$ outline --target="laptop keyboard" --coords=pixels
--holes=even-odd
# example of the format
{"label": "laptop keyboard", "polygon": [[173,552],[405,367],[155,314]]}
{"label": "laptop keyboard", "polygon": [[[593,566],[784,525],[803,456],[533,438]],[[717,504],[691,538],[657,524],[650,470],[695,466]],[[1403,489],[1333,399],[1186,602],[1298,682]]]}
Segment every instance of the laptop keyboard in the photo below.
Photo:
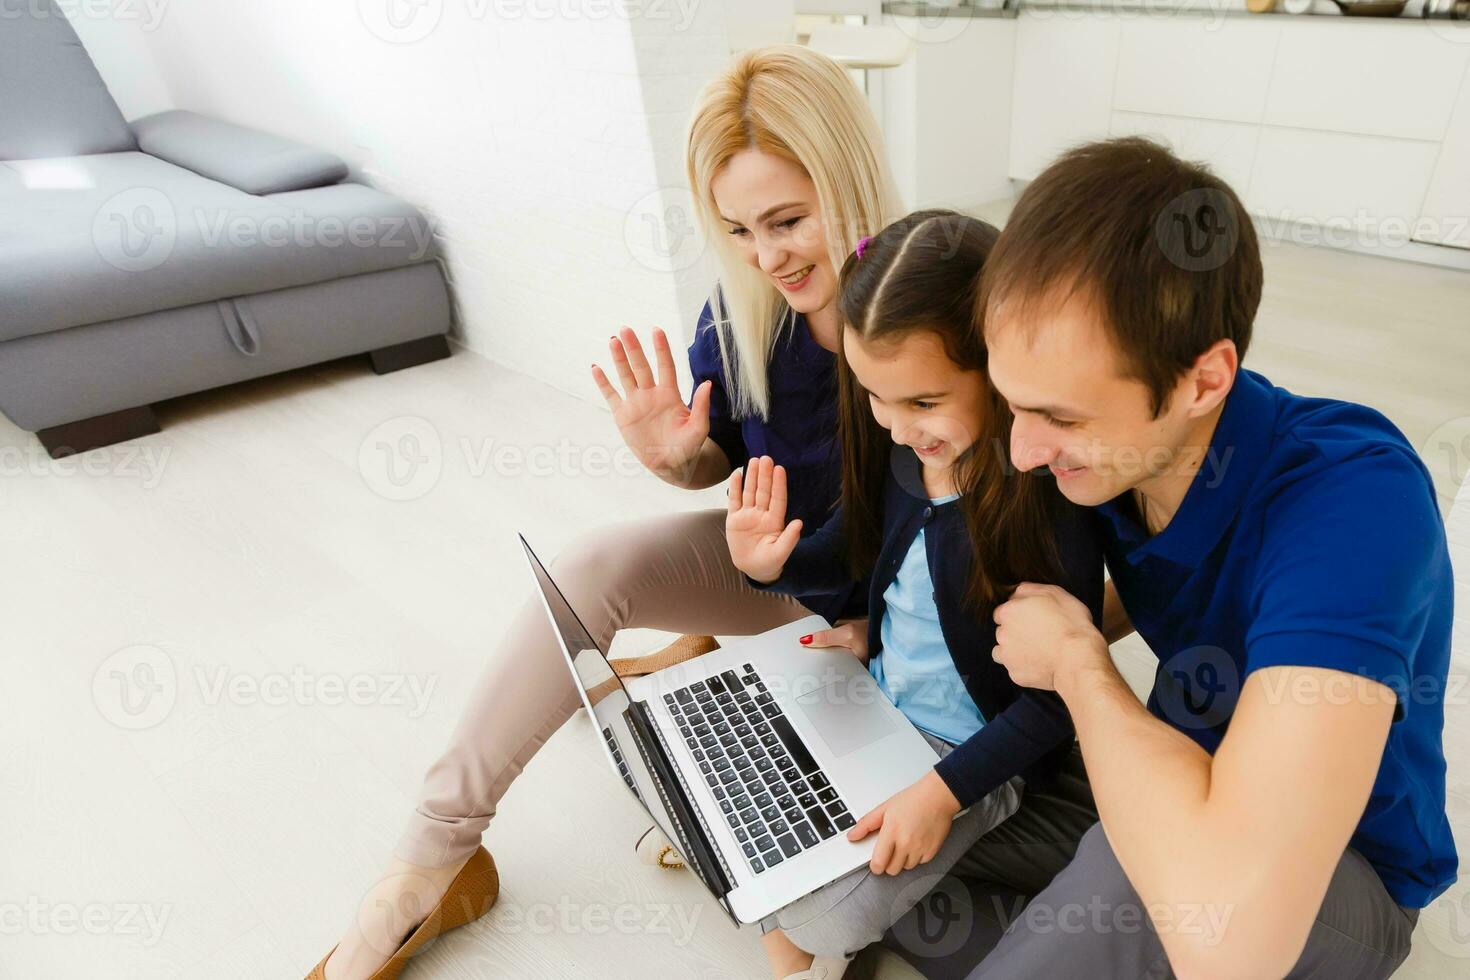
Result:
{"label": "laptop keyboard", "polygon": [[746,663],[742,675],[731,669],[665,695],[664,699],[753,871],[759,874],[855,825],[854,819],[751,664]]}
{"label": "laptop keyboard", "polygon": [[602,732],[605,741],[612,755],[618,770],[625,782],[639,800],[643,800],[642,796],[637,787],[622,752],[615,739],[611,727],[603,727]]}

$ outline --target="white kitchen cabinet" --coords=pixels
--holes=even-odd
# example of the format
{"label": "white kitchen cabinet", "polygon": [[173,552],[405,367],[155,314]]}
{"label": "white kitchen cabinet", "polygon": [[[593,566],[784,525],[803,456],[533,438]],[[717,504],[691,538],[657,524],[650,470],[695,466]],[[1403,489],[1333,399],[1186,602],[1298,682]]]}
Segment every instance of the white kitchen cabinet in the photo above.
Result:
{"label": "white kitchen cabinet", "polygon": [[1167,145],[1181,158],[1204,163],[1241,195],[1250,183],[1261,127],[1247,123],[1114,111],[1109,135],[1116,136],[1138,135],[1152,138]]}
{"label": "white kitchen cabinet", "polygon": [[1404,227],[1417,215],[1435,163],[1438,147],[1429,143],[1362,135],[1267,127],[1261,133],[1251,183],[1242,195],[1249,210],[1271,220],[1350,226],[1372,232],[1389,218]]}
{"label": "white kitchen cabinet", "polygon": [[1010,177],[1031,180],[1067,147],[1077,143],[1107,137],[1111,121],[1113,84],[1118,52],[1120,20],[1105,15],[1074,18],[1035,17],[1023,12],[1016,22],[1016,55],[1010,148]]}
{"label": "white kitchen cabinet", "polygon": [[1152,135],[1184,157],[1205,162],[1235,189],[1251,212],[1289,234],[1288,222],[1358,228],[1343,247],[1374,251],[1401,245],[1411,235],[1421,244],[1394,250],[1396,256],[1458,266],[1465,256],[1427,244],[1470,245],[1470,45],[1449,43],[1440,31],[1401,19],[1376,23],[1362,18],[1212,15],[1206,12],[1157,10],[1108,13],[1031,6],[1018,19],[1010,159],[1010,177],[1031,180],[1064,149],[1083,141],[1128,134]]}
{"label": "white kitchen cabinet", "polygon": [[1420,214],[1415,237],[1418,241],[1470,249],[1470,67],[1467,68],[1458,91],[1458,98]]}
{"label": "white kitchen cabinet", "polygon": [[1265,107],[1280,30],[1278,17],[1257,21],[1235,18],[1176,17],[1128,21],[1122,25],[1113,107],[1117,110],[1258,123]]}
{"label": "white kitchen cabinet", "polygon": [[1284,21],[1264,119],[1267,124],[1439,142],[1443,140],[1470,50],[1470,45],[1451,44],[1429,30],[1402,23],[1335,22],[1327,18],[1315,18],[1316,23],[1301,23],[1289,18],[1275,18]]}

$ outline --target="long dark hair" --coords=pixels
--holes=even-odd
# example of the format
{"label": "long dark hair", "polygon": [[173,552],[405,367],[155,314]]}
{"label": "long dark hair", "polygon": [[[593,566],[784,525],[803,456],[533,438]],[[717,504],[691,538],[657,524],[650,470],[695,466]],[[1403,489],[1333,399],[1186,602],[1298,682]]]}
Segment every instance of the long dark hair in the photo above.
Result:
{"label": "long dark hair", "polygon": [[[1056,489],[1036,474],[1016,472],[1007,458],[1012,416],[1005,402],[989,384],[983,329],[975,317],[977,285],[982,268],[1000,233],[992,224],[953,211],[934,209],[914,212],[886,227],[846,260],[840,273],[838,303],[846,327],[865,343],[896,341],[922,330],[938,336],[948,357],[962,368],[986,375],[986,407],[975,442],[955,462],[954,477],[974,557],[965,598],[977,614],[1004,600],[1019,581],[1053,581],[1059,564],[1052,533]],[[858,578],[870,570],[880,551],[883,497],[893,444],[889,434],[875,419],[866,393],[854,378],[844,352],[839,346],[839,429],[844,463],[842,502],[849,563]]]}

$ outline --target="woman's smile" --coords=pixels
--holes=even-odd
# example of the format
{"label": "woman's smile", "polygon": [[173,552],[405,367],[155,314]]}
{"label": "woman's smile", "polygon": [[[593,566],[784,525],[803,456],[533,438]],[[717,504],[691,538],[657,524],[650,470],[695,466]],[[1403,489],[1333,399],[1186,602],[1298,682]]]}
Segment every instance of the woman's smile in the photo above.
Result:
{"label": "woman's smile", "polygon": [[816,265],[809,265],[785,277],[774,277],[784,290],[788,292],[794,292],[800,290],[807,282]]}

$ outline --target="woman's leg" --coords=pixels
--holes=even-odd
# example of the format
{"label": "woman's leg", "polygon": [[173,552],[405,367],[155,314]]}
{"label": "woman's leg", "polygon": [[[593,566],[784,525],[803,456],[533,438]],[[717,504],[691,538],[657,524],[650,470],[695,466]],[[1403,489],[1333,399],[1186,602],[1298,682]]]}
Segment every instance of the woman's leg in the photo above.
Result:
{"label": "woman's leg", "polygon": [[[394,862],[363,903],[363,912],[343,939],[328,968],[329,979],[369,977],[424,915],[477,847],[501,797],[537,751],[579,706],[580,701],[540,600],[533,596],[518,611],[485,667],[446,749],[426,774],[420,802],[395,850]],[[772,629],[810,613],[794,598],[753,588],[731,564],[724,536],[723,509],[662,516],[593,532],[552,563],[551,574],[582,622],[605,651],[617,629],[635,627],[699,633],[750,634]],[[413,910],[386,922],[381,909]]]}

